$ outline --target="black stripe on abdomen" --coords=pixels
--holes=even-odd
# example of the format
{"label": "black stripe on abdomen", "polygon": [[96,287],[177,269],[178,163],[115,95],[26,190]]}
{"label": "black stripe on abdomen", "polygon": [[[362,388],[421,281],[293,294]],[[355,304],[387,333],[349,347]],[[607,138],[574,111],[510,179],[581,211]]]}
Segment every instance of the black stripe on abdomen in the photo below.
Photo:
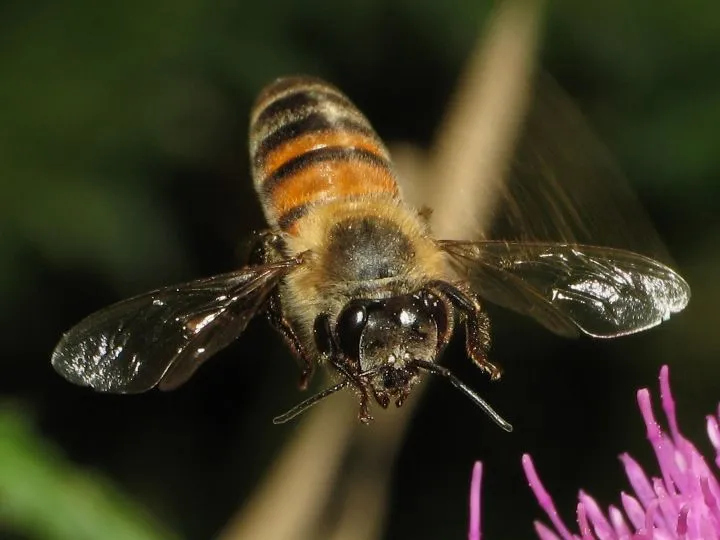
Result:
{"label": "black stripe on abdomen", "polygon": [[258,169],[262,169],[266,158],[273,150],[297,137],[310,133],[317,133],[326,131],[345,132],[364,135],[376,141],[378,145],[382,144],[372,128],[366,123],[350,118],[329,119],[328,115],[321,112],[314,112],[301,119],[282,125],[259,142],[253,157],[254,166]]}
{"label": "black stripe on abdomen", "polygon": [[338,161],[351,161],[355,160],[391,171],[391,165],[387,160],[373,152],[352,147],[324,147],[306,152],[290,160],[284,164],[264,180],[261,189],[264,196],[268,197],[286,181],[290,181],[294,176],[306,169],[323,162]]}

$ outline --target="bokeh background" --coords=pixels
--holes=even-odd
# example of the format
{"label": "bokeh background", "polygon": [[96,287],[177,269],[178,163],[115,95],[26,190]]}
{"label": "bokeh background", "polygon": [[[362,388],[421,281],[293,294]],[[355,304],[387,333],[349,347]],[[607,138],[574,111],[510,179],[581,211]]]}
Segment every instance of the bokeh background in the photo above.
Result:
{"label": "bokeh background", "polygon": [[[492,3],[479,1],[266,1],[130,0],[98,3],[68,0],[63,2],[5,3],[0,9],[0,324],[0,537],[13,539],[146,538],[214,539],[248,499],[298,424],[273,426],[270,418],[298,401],[296,366],[279,338],[260,320],[178,391],[129,397],[99,395],[66,383],[50,367],[49,356],[61,333],[90,312],[122,298],[166,284],[236,268],[250,230],[264,227],[249,177],[246,134],[249,108],[256,92],[276,75],[303,72],[322,76],[340,86],[365,111],[385,140],[428,146]],[[658,329],[616,341],[561,340],[523,318],[491,308],[495,327],[493,356],[506,370],[503,382],[492,386],[466,360],[459,344],[448,351],[446,363],[487,397],[516,427],[512,435],[501,432],[447,386],[433,383],[423,395],[394,465],[384,538],[464,538],[469,474],[475,458],[485,462],[484,530],[487,538],[532,538],[532,520],[542,516],[521,473],[520,454],[530,452],[564,515],[572,522],[577,488],[584,487],[607,505],[627,486],[617,455],[627,449],[654,471],[652,455],[635,402],[635,390],[646,385],[656,390],[660,364],[669,363],[684,433],[708,451],[703,418],[720,402],[718,317],[720,266],[720,5],[712,0],[549,2],[544,18],[539,62],[575,100],[627,175],[694,293],[689,309]],[[303,484],[291,487],[303,499]]]}

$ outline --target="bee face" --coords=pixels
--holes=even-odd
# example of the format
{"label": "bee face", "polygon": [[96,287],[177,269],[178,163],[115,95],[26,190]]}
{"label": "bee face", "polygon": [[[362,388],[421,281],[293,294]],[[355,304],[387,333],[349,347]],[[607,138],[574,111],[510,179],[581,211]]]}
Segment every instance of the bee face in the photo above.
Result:
{"label": "bee face", "polygon": [[401,405],[410,390],[419,380],[417,361],[433,362],[439,351],[447,325],[448,315],[443,304],[432,294],[425,290],[414,294],[403,295],[381,300],[354,300],[348,303],[338,316],[335,332],[340,350],[345,358],[347,368],[371,389],[380,406],[387,407],[391,398],[395,399],[397,406]]}

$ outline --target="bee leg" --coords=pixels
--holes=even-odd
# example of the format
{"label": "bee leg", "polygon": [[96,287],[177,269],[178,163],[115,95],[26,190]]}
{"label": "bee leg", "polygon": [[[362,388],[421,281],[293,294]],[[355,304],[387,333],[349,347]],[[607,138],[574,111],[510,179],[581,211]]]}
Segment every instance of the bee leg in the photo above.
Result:
{"label": "bee leg", "polygon": [[250,265],[260,265],[270,263],[283,258],[284,241],[280,235],[270,230],[254,232],[254,238],[250,241],[249,252],[247,256],[247,263]]}
{"label": "bee leg", "polygon": [[468,355],[478,367],[489,374],[491,380],[499,380],[503,372],[500,367],[488,361],[487,356],[490,346],[490,323],[489,318],[486,313],[482,312],[479,308],[472,313],[465,313],[466,339],[466,348]]}
{"label": "bee leg", "polygon": [[268,299],[266,310],[267,318],[269,322],[284,338],[288,346],[294,355],[299,361],[301,369],[301,373],[299,381],[299,386],[301,390],[306,390],[314,372],[314,363],[302,343],[290,322],[285,316],[281,304],[279,293],[275,290]]}
{"label": "bee leg", "polygon": [[[279,293],[276,289],[268,299],[265,311],[269,323],[282,335],[291,351],[299,361],[301,369],[299,384],[300,390],[305,390],[308,386],[314,371],[314,364],[290,322],[286,317],[283,310]],[[284,244],[281,236],[271,231],[258,232],[251,248],[248,264],[267,264],[282,257],[282,252]]]}
{"label": "bee leg", "polygon": [[401,407],[405,402],[409,394],[409,389],[402,391],[395,401],[395,404],[397,408]]}
{"label": "bee leg", "polygon": [[491,380],[498,380],[501,376],[502,372],[501,368],[487,359],[487,354],[490,348],[490,321],[488,315],[483,312],[478,297],[472,293],[447,282],[440,281],[431,283],[431,290],[448,300],[453,307],[460,313],[465,324],[466,332],[466,350],[468,355],[476,365],[490,376]]}
{"label": "bee leg", "polygon": [[366,424],[370,423],[373,419],[369,412],[369,394],[367,388],[368,384],[359,377],[356,370],[342,353],[335,334],[331,331],[329,316],[324,313],[318,316],[314,324],[314,331],[320,352],[327,357],[330,364],[336,369],[357,389],[360,396],[360,402],[359,419],[362,423]]}
{"label": "bee leg", "polygon": [[368,424],[372,422],[374,418],[369,411],[369,395],[367,391],[361,383],[351,378],[351,380],[356,387],[359,391],[360,397],[360,406],[358,416],[359,420],[364,424]]}
{"label": "bee leg", "polygon": [[380,405],[383,409],[387,409],[389,405],[390,401],[390,395],[386,392],[378,391],[373,389],[373,393],[376,400]]}

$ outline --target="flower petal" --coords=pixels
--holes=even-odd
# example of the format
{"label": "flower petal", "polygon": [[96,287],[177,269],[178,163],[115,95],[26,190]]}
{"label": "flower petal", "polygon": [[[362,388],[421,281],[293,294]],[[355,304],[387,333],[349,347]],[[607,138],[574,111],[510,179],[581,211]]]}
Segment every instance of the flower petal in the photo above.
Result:
{"label": "flower petal", "polygon": [[482,462],[476,461],[474,465],[471,478],[470,497],[470,515],[468,536],[469,540],[481,540],[481,491],[482,469]]}
{"label": "flower petal", "polygon": [[672,437],[676,440],[681,437],[678,427],[675,402],[672,396],[669,379],[669,367],[666,365],[662,365],[660,372],[660,392],[662,405],[668,421],[668,423]]}
{"label": "flower petal", "polygon": [[633,526],[636,530],[640,530],[646,524],[647,514],[645,510],[637,499],[623,492],[621,494],[621,499],[625,512]]}
{"label": "flower petal", "polygon": [[612,527],[607,519],[602,513],[601,509],[593,498],[581,491],[579,495],[580,502],[589,520],[592,524],[595,534],[598,538],[603,539],[610,537],[613,534]]}
{"label": "flower petal", "polygon": [[711,415],[706,416],[706,421],[708,436],[716,452],[716,465],[720,467],[720,429],[717,418]]}
{"label": "flower petal", "polygon": [[671,440],[663,432],[655,418],[648,389],[641,389],[637,394],[637,400],[646,426],[647,436],[654,450],[659,463],[666,489],[670,493],[674,493],[674,485],[672,479],[672,472],[676,469],[675,456],[675,448]]}
{"label": "flower petal", "polygon": [[627,453],[622,453],[620,457],[626,472],[629,481],[635,492],[638,499],[646,511],[651,503],[656,497],[650,481],[645,474],[641,466]]}
{"label": "flower petal", "polygon": [[565,540],[571,540],[574,538],[560,518],[558,513],[550,496],[541,482],[538,476],[531,458],[527,453],[522,456],[522,463],[529,485],[540,505],[546,513],[560,535]]}
{"label": "flower petal", "polygon": [[680,508],[675,505],[672,497],[667,492],[663,483],[658,479],[654,479],[653,483],[658,502],[659,514],[662,518],[666,529],[674,531],[676,528],[677,519]]}
{"label": "flower petal", "polygon": [[582,502],[578,503],[576,512],[577,514],[577,519],[580,530],[581,538],[583,540],[596,540],[592,533],[589,521],[588,522],[586,510]]}
{"label": "flower petal", "polygon": [[542,523],[536,520],[534,523],[535,530],[540,540],[562,540],[555,533],[555,532],[550,529]]}
{"label": "flower petal", "polygon": [[615,506],[611,505],[609,508],[609,518],[615,532],[615,536],[619,538],[630,538],[631,532],[625,519],[621,511]]}

